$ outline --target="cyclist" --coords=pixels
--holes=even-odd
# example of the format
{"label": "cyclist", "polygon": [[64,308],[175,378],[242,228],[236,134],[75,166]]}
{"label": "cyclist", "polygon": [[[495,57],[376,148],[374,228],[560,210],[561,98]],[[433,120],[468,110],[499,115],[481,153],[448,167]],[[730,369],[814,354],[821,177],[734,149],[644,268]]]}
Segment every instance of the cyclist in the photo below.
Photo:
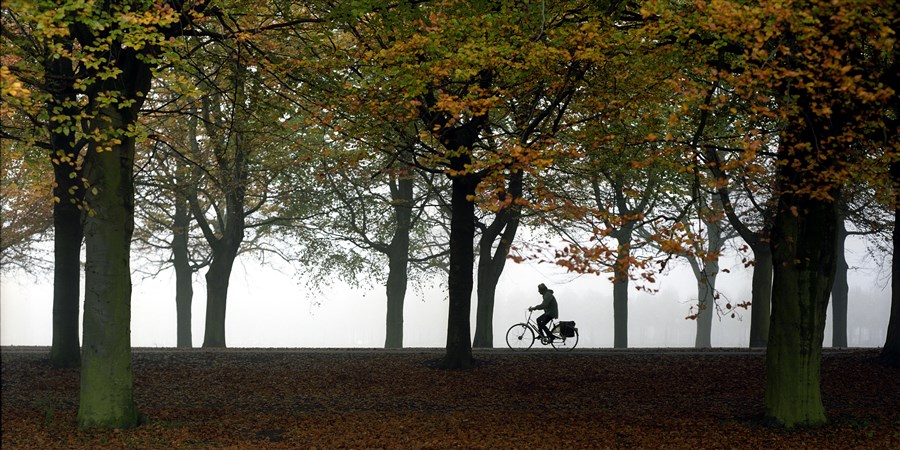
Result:
{"label": "cyclist", "polygon": [[547,327],[547,323],[554,319],[558,318],[558,304],[553,294],[553,290],[548,289],[544,283],[538,284],[538,291],[542,296],[542,302],[540,305],[529,307],[529,311],[542,310],[545,312],[536,320],[538,327],[541,340],[547,339],[552,340],[552,335],[550,331]]}

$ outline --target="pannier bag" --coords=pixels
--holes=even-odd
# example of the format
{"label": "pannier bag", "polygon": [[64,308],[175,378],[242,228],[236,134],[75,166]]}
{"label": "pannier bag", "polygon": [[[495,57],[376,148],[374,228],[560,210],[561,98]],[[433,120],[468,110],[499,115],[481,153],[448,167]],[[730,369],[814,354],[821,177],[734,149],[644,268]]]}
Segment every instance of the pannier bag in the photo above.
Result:
{"label": "pannier bag", "polygon": [[561,335],[566,338],[575,336],[576,324],[574,321],[562,321],[559,323],[561,330]]}

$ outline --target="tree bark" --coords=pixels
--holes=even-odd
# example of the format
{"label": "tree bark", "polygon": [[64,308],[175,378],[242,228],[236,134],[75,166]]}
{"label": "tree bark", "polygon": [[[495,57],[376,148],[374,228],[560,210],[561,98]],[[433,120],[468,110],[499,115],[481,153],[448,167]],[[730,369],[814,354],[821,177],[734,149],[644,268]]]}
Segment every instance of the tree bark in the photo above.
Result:
{"label": "tree bark", "polygon": [[831,296],[832,312],[832,328],[833,334],[832,347],[848,347],[847,325],[848,313],[848,296],[849,292],[848,277],[849,266],[846,260],[845,249],[845,245],[848,234],[846,229],[841,219],[838,226],[837,251],[836,249],[837,264]]}
{"label": "tree bark", "polygon": [[890,170],[895,189],[894,215],[895,219],[892,235],[893,244],[891,309],[885,342],[880,357],[889,364],[895,366],[900,366],[900,264],[898,264],[898,255],[900,255],[900,204],[896,190],[900,182],[900,163],[891,163]]}
{"label": "tree bark", "polygon": [[773,266],[771,250],[767,244],[760,244],[752,248],[754,253],[755,261],[752,278],[750,339],[748,344],[752,348],[765,348],[768,344],[768,340],[770,324],[772,289]]}
{"label": "tree bark", "polygon": [[706,262],[703,269],[696,274],[698,298],[698,309],[697,326],[695,338],[695,348],[711,348],[711,335],[712,321],[715,309],[715,298],[716,280],[718,273],[718,260]]}
{"label": "tree bark", "polygon": [[621,236],[617,237],[618,241],[618,250],[616,254],[616,259],[613,270],[614,277],[613,284],[614,337],[614,348],[628,348],[628,294],[629,280],[631,231],[625,230],[621,232]]}
{"label": "tree bark", "polygon": [[188,236],[190,224],[190,215],[188,201],[179,193],[175,194],[175,210],[173,226],[173,239],[172,243],[175,275],[176,279],[176,297],[177,347],[182,348],[192,348],[192,303],[193,291],[192,284],[193,270],[190,263],[188,244]]}
{"label": "tree bark", "polygon": [[[51,119],[49,128],[52,159],[58,160],[53,165],[55,186],[52,193],[58,200],[53,207],[54,239],[54,271],[52,337],[50,364],[55,367],[78,367],[80,363],[79,315],[81,305],[80,288],[81,265],[80,256],[83,239],[83,227],[80,207],[83,203],[85,188],[80,182],[81,172],[77,165],[78,152],[73,124]],[[65,58],[56,58],[45,65],[47,89],[52,94],[47,106],[49,110],[61,109],[68,121],[74,121],[78,111],[72,105],[75,99],[74,76],[71,62]],[[69,127],[68,133],[60,127]]]}
{"label": "tree bark", "polygon": [[[53,206],[54,235],[54,271],[52,344],[50,354],[51,365],[55,367],[79,367],[80,361],[79,314],[81,305],[80,288],[81,264],[80,256],[83,238],[83,228],[80,207],[83,200],[83,186],[75,186],[77,179],[69,176],[75,168],[67,165],[54,164],[55,184],[54,195],[61,200]],[[60,136],[58,140],[65,141],[65,148],[71,148],[69,138]],[[69,195],[69,188],[77,187],[73,195]]]}
{"label": "tree bark", "polygon": [[389,254],[388,259],[389,271],[386,286],[387,304],[385,348],[403,348],[404,330],[404,307],[408,281],[408,253],[400,254],[399,249],[398,252]]}
{"label": "tree bark", "polygon": [[[475,233],[475,205],[471,199],[475,195],[478,182],[475,176],[470,174],[452,176],[450,248],[448,288],[449,292],[449,306],[446,354],[442,361],[441,366],[448,369],[462,369],[471,367],[473,363],[472,352],[470,319],[473,282],[474,256],[473,245]],[[456,158],[466,163],[458,163],[458,167],[465,167],[469,160],[467,152],[466,157]]]}
{"label": "tree bark", "polygon": [[[134,223],[134,188],[133,183],[134,139],[126,135],[120,135],[121,143],[110,146],[109,150],[101,151],[92,144],[85,161],[85,175],[96,192],[88,201],[90,212],[85,219],[86,275],[85,290],[84,333],[78,422],[81,428],[129,428],[137,425],[137,414],[133,398],[133,382],[130,340],[131,309],[130,246]],[[101,135],[109,135],[115,130],[122,130],[135,121],[137,115],[108,105],[94,121]],[[149,68],[135,60],[134,65],[142,66],[139,75],[144,75],[149,86]]]}
{"label": "tree bark", "polygon": [[[226,315],[227,297],[231,274],[241,241],[234,238],[225,238],[213,245],[211,262],[205,277],[207,286],[207,303],[205,319],[204,348],[226,348]],[[228,230],[229,234],[237,234],[232,230]],[[243,235],[242,227],[239,235]]]}
{"label": "tree bark", "polygon": [[[780,192],[772,234],[772,246],[774,270],[771,323],[766,362],[765,416],[787,427],[824,424],[826,420],[820,389],[821,358],[827,307],[835,275],[839,217],[837,205],[840,194],[839,187],[820,185],[806,163],[818,159],[806,144],[829,134],[821,132],[829,129],[804,118],[801,125],[782,136],[779,148],[777,174]],[[807,192],[795,193],[798,187],[818,193],[825,190],[831,198],[814,197]]]}
{"label": "tree bark", "polygon": [[[786,426],[821,424],[826,421],[820,390],[821,353],[827,306],[836,264],[835,251],[837,212],[832,202],[803,199],[788,194],[777,214],[773,240],[774,274],[772,320],[767,356],[767,379],[765,401],[765,412],[767,416]],[[790,206],[800,206],[804,214],[793,216]]]}
{"label": "tree bark", "polygon": [[[519,225],[521,213],[521,208],[515,202],[522,194],[524,172],[517,170],[510,175],[508,193],[510,204],[498,212],[492,224],[483,230],[479,244],[479,257],[477,283],[476,327],[473,346],[477,348],[492,348],[494,340],[493,335],[493,314],[495,302],[496,288],[503,271]],[[493,248],[498,236],[497,249]]]}
{"label": "tree bark", "polygon": [[408,170],[391,182],[392,203],[395,215],[396,225],[392,239],[388,247],[389,272],[386,284],[387,306],[385,348],[403,348],[404,306],[408,280],[408,271],[410,240],[410,233],[412,221],[413,192],[414,180]]}

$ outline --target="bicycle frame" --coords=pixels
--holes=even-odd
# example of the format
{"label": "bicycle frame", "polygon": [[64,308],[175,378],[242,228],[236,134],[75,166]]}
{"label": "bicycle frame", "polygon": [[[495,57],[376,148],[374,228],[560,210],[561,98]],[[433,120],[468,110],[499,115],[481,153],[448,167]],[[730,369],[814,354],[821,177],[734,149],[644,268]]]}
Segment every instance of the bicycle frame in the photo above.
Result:
{"label": "bicycle frame", "polygon": [[[532,319],[533,311],[529,311],[525,324],[531,328],[533,332],[539,335],[540,334],[540,330],[535,320]],[[552,319],[548,322],[547,327],[550,331],[551,335],[553,335],[559,338],[561,337],[553,333],[553,330],[558,326],[557,319]],[[546,343],[542,342],[542,345],[546,345]]]}

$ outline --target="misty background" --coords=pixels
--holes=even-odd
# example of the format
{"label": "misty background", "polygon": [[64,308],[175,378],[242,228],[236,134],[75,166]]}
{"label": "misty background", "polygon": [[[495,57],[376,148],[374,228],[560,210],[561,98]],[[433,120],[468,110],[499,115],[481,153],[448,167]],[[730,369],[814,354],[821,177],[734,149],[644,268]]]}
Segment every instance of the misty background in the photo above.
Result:
{"label": "misty background", "polygon": [[[384,287],[376,282],[365,288],[355,288],[339,283],[320,289],[311,289],[295,275],[296,269],[280,261],[267,261],[264,266],[251,257],[239,255],[229,288],[226,325],[228,347],[373,348],[384,347],[386,303]],[[612,283],[604,276],[574,274],[549,264],[508,262],[498,285],[494,317],[494,347],[506,347],[505,334],[510,325],[526,320],[527,307],[541,303],[535,286],[543,282],[553,289],[560,306],[560,320],[575,320],[579,329],[579,348],[613,348]],[[697,297],[696,281],[687,264],[680,260],[652,286],[656,294],[633,288],[639,283],[630,283],[628,343],[630,347],[693,347],[697,322],[685,319]],[[879,347],[884,344],[890,309],[890,268],[879,267],[880,261],[867,254],[862,238],[850,236],[847,242],[847,259],[850,266],[849,279],[848,344],[852,347]],[[0,279],[0,346],[50,346],[52,334],[52,272],[24,273],[4,273]],[[175,271],[167,270],[152,278],[144,278],[138,272],[133,274],[131,341],[134,347],[176,347]],[[435,280],[422,289],[411,285],[405,302],[404,347],[442,347],[446,344],[447,310],[446,280]],[[723,254],[721,267],[730,271],[719,275],[717,283],[721,302],[736,304],[750,300],[750,274],[733,250]],[[739,309],[736,317],[714,315],[712,330],[713,347],[747,347],[749,339],[750,310]],[[192,305],[192,332],[195,348],[202,344],[206,304],[203,271],[194,276],[194,297]],[[824,345],[831,346],[832,314],[829,305]],[[476,298],[473,290],[472,321],[473,334]]]}

